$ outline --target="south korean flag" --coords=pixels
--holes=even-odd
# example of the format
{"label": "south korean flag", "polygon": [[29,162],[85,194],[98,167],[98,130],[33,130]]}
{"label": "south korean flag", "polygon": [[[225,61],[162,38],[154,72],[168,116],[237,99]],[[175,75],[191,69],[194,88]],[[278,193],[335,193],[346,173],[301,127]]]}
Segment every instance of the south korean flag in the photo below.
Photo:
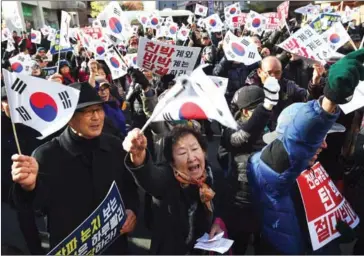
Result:
{"label": "south korean flag", "polygon": [[196,4],[195,9],[195,14],[200,16],[205,17],[207,16],[208,9],[209,8],[199,4]]}
{"label": "south korean flag", "polygon": [[115,46],[111,45],[107,50],[104,57],[104,60],[109,68],[111,72],[112,78],[114,80],[119,78],[127,74],[127,67],[125,63],[123,62],[122,57],[118,51],[116,50]]}
{"label": "south korean flag", "polygon": [[31,29],[31,42],[37,44],[41,44],[41,38],[42,40],[41,33],[41,32],[36,30]]}
{"label": "south korean flag", "polygon": [[260,14],[256,12],[252,11],[250,11],[247,17],[246,26],[247,30],[251,31],[256,34],[261,35],[266,28],[267,22],[267,18]]}
{"label": "south korean flag", "polygon": [[159,17],[160,16],[155,13],[153,13],[148,16],[148,22],[146,27],[152,28],[155,29],[159,29],[161,27],[164,20],[163,18]]}
{"label": "south korean flag", "polygon": [[37,139],[42,139],[64,127],[72,117],[76,108],[80,91],[68,86],[35,77],[13,73],[3,69],[4,78],[10,110],[12,122],[15,123],[21,123],[34,129],[43,135]]}
{"label": "south korean flag", "polygon": [[241,12],[240,7],[240,3],[235,3],[230,5],[226,7],[225,6],[224,12],[225,16],[225,20],[231,20],[232,17],[239,16]]}
{"label": "south korean flag", "polygon": [[[13,72],[21,74],[31,75],[32,70],[31,69],[32,61],[30,58],[30,56],[22,53],[19,54],[9,59],[10,65],[11,63],[11,68]],[[10,42],[9,40],[8,43]]]}

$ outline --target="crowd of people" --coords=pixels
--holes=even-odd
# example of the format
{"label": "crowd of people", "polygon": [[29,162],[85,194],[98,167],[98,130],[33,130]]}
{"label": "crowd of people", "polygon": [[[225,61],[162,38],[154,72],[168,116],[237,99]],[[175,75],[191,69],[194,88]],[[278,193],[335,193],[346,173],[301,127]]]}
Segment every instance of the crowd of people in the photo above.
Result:
{"label": "crowd of people", "polygon": [[[8,254],[15,253],[45,254],[36,221],[41,216],[46,216],[46,229],[51,249],[58,244],[92,213],[105,196],[112,182],[116,181],[126,208],[127,219],[121,230],[121,236],[103,253],[110,254],[128,254],[128,236],[135,228],[140,207],[138,187],[144,190],[144,225],[152,232],[150,254],[202,254],[207,253],[193,247],[197,239],[207,232],[211,237],[223,231],[234,243],[229,253],[245,254],[250,244],[256,254],[341,254],[339,244],[356,241],[353,254],[364,254],[364,226],[361,222],[354,230],[339,220],[337,227],[341,236],[318,250],[313,251],[307,225],[304,207],[296,182],[298,175],[319,161],[360,218],[364,218],[364,204],[361,196],[364,191],[364,108],[359,109],[347,115],[340,111],[338,104],[346,103],[360,81],[364,79],[364,49],[354,50],[349,43],[338,50],[346,57],[328,60],[326,65],[308,63],[298,56],[284,51],[276,46],[303,25],[294,20],[281,30],[255,35],[241,27],[233,31],[236,36],[249,36],[263,60],[249,66],[225,58],[222,41],[226,31],[209,33],[193,23],[187,42],[176,40],[174,44],[201,48],[196,65],[208,64],[203,70],[208,75],[228,78],[225,99],[239,126],[237,130],[218,125],[219,131],[213,130],[212,120],[180,120],[151,123],[144,132],[140,130],[151,116],[156,105],[176,83],[176,76],[169,74],[160,77],[146,70],[129,67],[128,74],[116,80],[112,80],[111,73],[104,60],[94,60],[93,53],[72,37],[73,51],[53,55],[52,61],[46,56],[50,46],[44,37],[40,45],[34,46],[26,32],[22,32],[20,37],[13,33],[15,51],[6,52],[6,43],[2,44],[2,68],[12,70],[8,59],[21,53],[32,57],[31,76],[46,79],[43,68],[59,65],[59,71],[48,79],[81,90],[75,113],[66,127],[43,140],[37,140],[37,132],[21,124],[15,124],[22,154],[18,154],[12,127],[6,90],[2,79],[1,103],[2,117],[2,211],[8,210],[21,230],[26,246],[19,248],[20,238],[15,243],[7,233],[14,227],[11,221],[2,219],[2,247]],[[140,28],[137,34],[131,37],[126,46],[119,46],[121,54],[137,53],[139,37],[155,38],[155,31]],[[221,135],[217,156],[207,156],[208,144],[214,140],[214,135]],[[220,166],[212,166],[209,159],[216,158]],[[364,37],[364,26],[355,29]],[[158,37],[157,41],[170,42],[168,38]]]}

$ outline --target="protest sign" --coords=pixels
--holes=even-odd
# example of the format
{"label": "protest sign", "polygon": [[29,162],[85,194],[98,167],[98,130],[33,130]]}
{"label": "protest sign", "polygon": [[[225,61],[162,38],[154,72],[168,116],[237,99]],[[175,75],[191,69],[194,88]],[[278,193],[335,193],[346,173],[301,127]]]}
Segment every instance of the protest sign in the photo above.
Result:
{"label": "protest sign", "polygon": [[250,65],[256,62],[261,60],[261,57],[259,53],[255,44],[249,41],[249,37],[237,37],[230,31],[228,31],[225,36],[223,42],[223,47],[226,57],[230,61],[234,61],[242,63],[246,65]]}
{"label": "protest sign", "polygon": [[101,39],[103,37],[102,30],[100,27],[83,27],[85,28],[81,28],[85,34],[89,35],[93,39]]}
{"label": "protest sign", "polygon": [[281,22],[279,18],[278,17],[278,13],[274,12],[271,12],[267,13],[262,13],[263,16],[267,18],[267,22],[266,27],[265,29],[270,31],[273,30],[279,29],[281,25]]}
{"label": "protest sign", "polygon": [[[54,39],[51,43],[50,48],[50,53],[53,54],[58,54],[59,51],[60,33],[58,30]],[[72,51],[73,49],[72,47],[66,48],[61,46],[61,48],[60,52],[62,53]]]}
{"label": "protest sign", "polygon": [[314,251],[322,247],[334,239],[341,235],[335,227],[339,220],[346,222],[352,229],[359,224],[359,218],[350,205],[342,195],[320,163],[318,161],[313,167],[301,173],[297,180],[298,185],[301,195],[305,210],[307,222],[313,249]]}
{"label": "protest sign", "polygon": [[49,77],[57,72],[57,66],[52,66],[54,67],[48,67],[42,68],[42,70],[45,75],[45,79],[48,79]]}
{"label": "protest sign", "polygon": [[326,13],[322,13],[324,14],[321,14],[313,20],[310,24],[310,25],[316,32],[320,34],[324,32],[330,28],[334,23],[339,22],[340,22],[341,16],[336,14]]}
{"label": "protest sign", "polygon": [[237,16],[233,16],[229,21],[229,26],[233,27],[234,28],[240,28],[240,26],[245,25],[248,13],[241,13]]}
{"label": "protest sign", "polygon": [[120,236],[120,230],[126,219],[125,208],[119,191],[115,181],[114,180],[105,198],[89,217],[81,224],[67,237],[47,254],[50,255],[73,255],[100,254]]}
{"label": "protest sign", "polygon": [[329,46],[317,32],[308,25],[307,25],[302,28],[294,33],[290,37],[280,44],[278,46],[290,53],[309,59],[320,62],[324,65],[326,63],[325,59],[328,59],[330,55]]}
{"label": "protest sign", "polygon": [[197,47],[190,47],[178,46],[155,41],[150,40],[144,37],[141,37],[139,42],[138,51],[138,56],[137,65],[141,68],[146,69],[153,72],[153,73],[161,76],[167,74],[173,74],[177,76],[184,74],[190,74],[194,68],[198,56],[201,49]]}
{"label": "protest sign", "polygon": [[70,14],[64,11],[61,11],[61,16],[60,35],[60,40],[59,44],[63,47],[67,47],[66,48],[71,46],[69,39],[70,25],[71,18]]}
{"label": "protest sign", "polygon": [[286,1],[282,3],[277,7],[277,11],[278,19],[283,20],[287,19],[288,18],[289,10],[289,1]]}

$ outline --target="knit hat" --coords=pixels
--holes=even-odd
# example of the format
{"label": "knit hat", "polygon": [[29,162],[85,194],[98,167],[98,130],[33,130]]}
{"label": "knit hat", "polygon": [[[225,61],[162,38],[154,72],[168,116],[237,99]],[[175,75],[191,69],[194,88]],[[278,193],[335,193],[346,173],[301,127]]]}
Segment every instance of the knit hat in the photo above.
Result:
{"label": "knit hat", "polygon": [[256,108],[256,106],[264,101],[264,97],[265,97],[262,87],[256,86],[257,85],[252,85],[250,86],[245,86],[240,89],[235,93],[231,103],[237,106],[238,110],[246,109],[250,110]]}

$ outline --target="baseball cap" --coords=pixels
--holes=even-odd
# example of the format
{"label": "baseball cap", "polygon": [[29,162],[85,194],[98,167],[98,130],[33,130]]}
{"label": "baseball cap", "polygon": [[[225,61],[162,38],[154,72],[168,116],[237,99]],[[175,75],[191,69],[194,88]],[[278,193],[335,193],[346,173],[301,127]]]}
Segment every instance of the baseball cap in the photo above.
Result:
{"label": "baseball cap", "polygon": [[[277,126],[275,130],[275,131],[267,133],[263,136],[263,140],[266,144],[270,144],[272,142],[280,136],[284,134],[286,129],[293,119],[303,106],[306,103],[294,103],[289,106],[282,111],[278,118],[277,122]],[[346,128],[342,125],[337,123],[334,123],[334,124],[328,132],[328,133],[345,132]]]}
{"label": "baseball cap", "polygon": [[263,102],[265,97],[263,89],[258,86],[253,85],[249,86],[245,86],[238,90],[235,94],[233,98],[231,103],[236,105],[237,106],[239,110],[244,109],[249,109],[247,110],[253,109],[259,104]]}

